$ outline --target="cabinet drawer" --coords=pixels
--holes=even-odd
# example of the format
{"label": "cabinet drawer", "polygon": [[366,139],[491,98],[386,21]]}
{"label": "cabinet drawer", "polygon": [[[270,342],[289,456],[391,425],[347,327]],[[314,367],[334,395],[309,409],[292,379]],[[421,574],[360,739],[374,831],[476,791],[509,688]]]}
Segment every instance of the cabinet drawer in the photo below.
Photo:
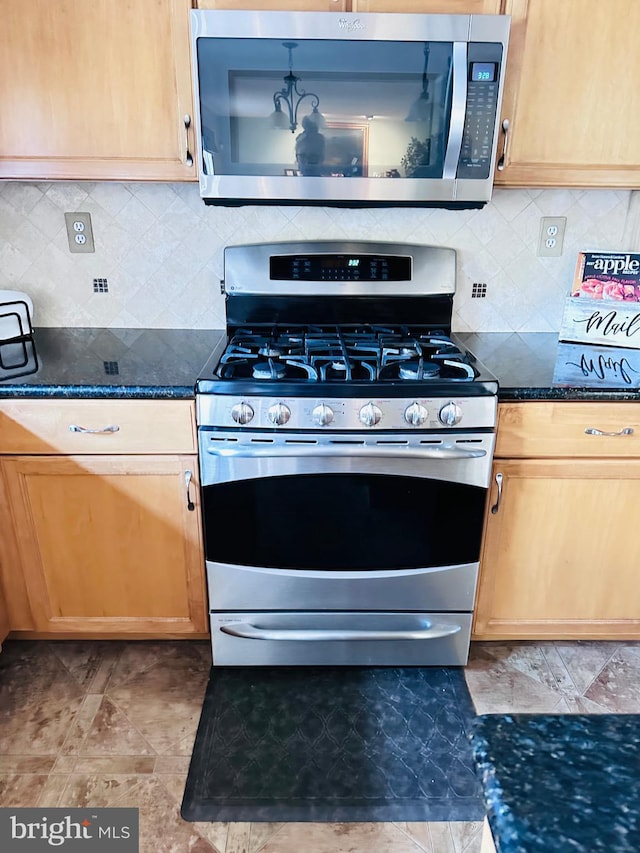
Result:
{"label": "cabinet drawer", "polygon": [[[196,439],[194,403],[188,400],[60,400],[36,399],[23,400],[12,399],[0,401],[0,454],[31,454],[170,453],[196,453]],[[84,433],[77,428],[98,431]]]}
{"label": "cabinet drawer", "polygon": [[[640,457],[640,403],[577,403],[525,402],[527,403],[500,404],[498,410],[498,423],[495,456],[499,458],[571,456],[584,457]],[[589,434],[584,430],[593,429],[608,433],[619,433],[629,428],[634,431],[630,434],[607,435]]]}

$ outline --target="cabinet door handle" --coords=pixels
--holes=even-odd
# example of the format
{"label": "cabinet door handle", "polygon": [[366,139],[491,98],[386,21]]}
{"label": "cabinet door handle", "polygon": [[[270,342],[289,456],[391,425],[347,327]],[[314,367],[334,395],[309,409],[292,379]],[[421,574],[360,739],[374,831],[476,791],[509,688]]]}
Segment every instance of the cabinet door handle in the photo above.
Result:
{"label": "cabinet door handle", "polygon": [[187,508],[190,512],[195,510],[195,505],[191,499],[190,494],[190,485],[192,477],[192,471],[186,469],[185,474],[186,497],[187,501]]}
{"label": "cabinet door handle", "polygon": [[498,161],[497,168],[500,171],[504,170],[506,163],[506,158],[508,142],[508,134],[510,126],[510,122],[509,119],[504,119],[502,123],[502,130],[504,138],[503,141],[503,146],[501,155]]}
{"label": "cabinet door handle", "polygon": [[585,428],[585,433],[589,435],[606,436],[620,436],[631,435],[634,433],[634,429],[630,427],[625,428],[617,432],[611,432],[603,431],[599,429],[595,428]]}
{"label": "cabinet door handle", "polygon": [[495,476],[495,480],[497,487],[497,496],[495,504],[491,508],[491,514],[497,514],[501,502],[502,492],[503,474],[499,472]]}
{"label": "cabinet door handle", "polygon": [[193,166],[193,158],[190,152],[189,147],[189,128],[191,125],[191,118],[189,114],[185,114],[183,121],[184,121],[185,133],[186,148],[185,161],[187,166]]}
{"label": "cabinet door handle", "polygon": [[72,423],[69,427],[69,431],[78,433],[91,434],[105,434],[118,432],[120,428],[118,425],[108,425],[102,428],[92,429],[86,428]]}

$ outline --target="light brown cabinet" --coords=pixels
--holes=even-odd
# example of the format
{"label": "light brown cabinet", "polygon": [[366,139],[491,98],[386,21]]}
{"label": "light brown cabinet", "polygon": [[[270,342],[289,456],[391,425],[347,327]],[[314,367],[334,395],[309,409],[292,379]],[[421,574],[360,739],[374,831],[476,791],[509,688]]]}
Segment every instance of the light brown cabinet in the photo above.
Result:
{"label": "light brown cabinet", "polygon": [[2,50],[0,54],[0,101],[3,110],[0,125],[0,178],[43,179],[197,180],[196,167],[187,160],[194,157],[193,123],[186,129],[185,116],[193,117],[188,16],[192,0],[55,0],[4,0],[2,7]]}
{"label": "light brown cabinet", "polygon": [[350,11],[363,13],[370,12],[425,13],[471,14],[499,14],[502,0],[196,0],[195,7],[202,9],[288,10],[293,11]]}
{"label": "light brown cabinet", "polygon": [[435,14],[500,14],[502,0],[353,0],[353,12],[389,12]]}
{"label": "light brown cabinet", "polygon": [[[533,186],[640,187],[640,53],[637,48],[637,35],[640,30],[640,4],[634,0],[529,0],[504,0],[504,12],[512,16],[510,43],[501,120],[509,122],[503,171],[496,171],[496,184],[504,186]],[[499,157],[504,149],[504,134],[499,142]]]}
{"label": "light brown cabinet", "polygon": [[[2,536],[0,543],[0,566],[11,630],[27,636],[179,637],[207,635],[207,617],[193,404],[189,401],[82,401],[10,400],[0,403],[0,468]],[[117,427],[117,431],[70,432],[69,425],[98,430]],[[148,438],[148,450],[139,447],[143,432]],[[51,428],[45,433],[43,421],[49,411]],[[73,455],[69,452],[69,440],[76,443]]]}
{"label": "light brown cabinet", "polygon": [[281,11],[347,11],[351,0],[196,0],[194,6],[200,9],[260,10]]}
{"label": "light brown cabinet", "polygon": [[[618,638],[636,639],[640,637],[640,586],[637,579],[640,562],[640,539],[636,534],[635,509],[640,503],[640,403],[529,403],[502,404],[499,408],[498,436],[484,538],[474,629],[474,639],[561,639]],[[629,427],[635,431],[629,435],[596,435],[584,432],[588,428],[616,434]]]}

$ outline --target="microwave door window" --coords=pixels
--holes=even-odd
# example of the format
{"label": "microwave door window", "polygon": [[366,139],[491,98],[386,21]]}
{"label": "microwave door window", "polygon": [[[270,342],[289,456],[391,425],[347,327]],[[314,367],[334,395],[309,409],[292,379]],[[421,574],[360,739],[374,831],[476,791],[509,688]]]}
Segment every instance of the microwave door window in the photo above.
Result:
{"label": "microwave door window", "polygon": [[442,178],[451,106],[453,44],[444,42],[380,42],[341,40],[311,40],[237,39],[202,37],[197,44],[204,173],[208,174],[254,176],[298,176],[390,178]]}

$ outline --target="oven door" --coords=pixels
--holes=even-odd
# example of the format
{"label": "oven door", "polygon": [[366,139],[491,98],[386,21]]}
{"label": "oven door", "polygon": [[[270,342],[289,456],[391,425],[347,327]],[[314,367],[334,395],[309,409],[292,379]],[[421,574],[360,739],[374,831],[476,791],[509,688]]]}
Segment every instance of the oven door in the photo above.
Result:
{"label": "oven door", "polygon": [[[224,432],[200,429],[201,480],[206,560],[213,634],[227,645],[232,636],[238,647],[252,645],[273,661],[275,652],[267,649],[291,637],[289,648],[315,646],[307,662],[316,661],[323,633],[335,652],[350,647],[370,661],[370,650],[383,638],[406,646],[437,641],[436,645],[468,645],[477,578],[482,527],[494,442],[493,433],[427,434],[361,436]],[[310,631],[304,632],[305,614],[343,613],[342,622],[334,629],[348,632],[342,639],[329,633],[326,617],[309,617]],[[351,643],[360,630],[345,613],[368,613],[362,643]],[[412,623],[398,626],[388,614],[417,614]],[[296,663],[297,654],[286,654],[279,662]],[[243,623],[236,631],[228,630],[231,621]],[[238,617],[237,613],[253,613],[253,618]]]}

